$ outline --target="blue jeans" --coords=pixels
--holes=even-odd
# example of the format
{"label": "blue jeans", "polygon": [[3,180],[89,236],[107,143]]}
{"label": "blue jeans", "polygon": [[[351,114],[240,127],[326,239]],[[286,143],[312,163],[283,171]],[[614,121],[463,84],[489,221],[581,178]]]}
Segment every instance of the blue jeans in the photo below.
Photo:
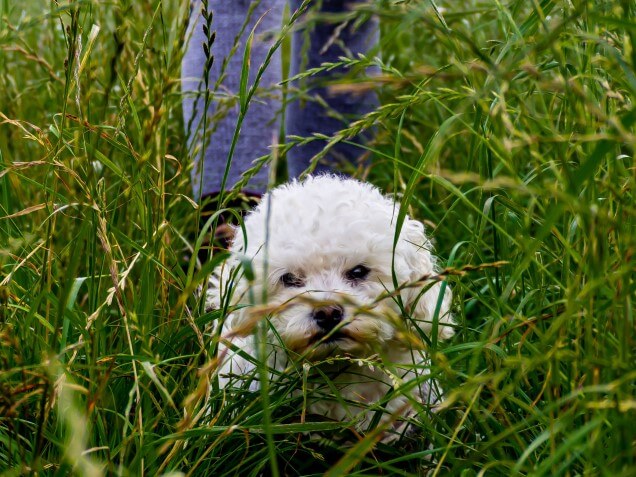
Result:
{"label": "blue jeans", "polygon": [[[249,33],[260,18],[252,45],[248,87],[253,84],[258,70],[263,63],[281,28],[286,0],[209,0],[209,9],[214,13],[212,27],[217,33],[211,49],[214,61],[209,73],[210,106],[207,112],[206,133],[202,131],[205,103],[204,63],[205,57],[202,45],[206,40],[202,26],[200,0],[195,0],[189,27],[190,41],[182,63],[182,82],[184,121],[194,165],[192,173],[194,195],[196,199],[233,188],[243,173],[252,167],[255,159],[273,153],[273,146],[278,144],[281,117],[284,112],[286,136],[310,137],[315,133],[330,136],[378,106],[375,92],[334,94],[327,89],[328,80],[344,73],[342,68],[311,76],[292,86],[287,105],[283,104],[281,88],[282,70],[280,49],[274,53],[260,80],[258,91],[250,103],[242,125],[225,183],[226,166],[239,113],[238,96],[245,44]],[[360,26],[353,26],[353,22],[332,21],[316,13],[343,13],[362,0],[315,0],[293,28],[290,77],[326,62],[336,62],[340,56],[356,57],[358,53],[366,53],[378,43],[378,28],[376,19],[370,19]],[[309,166],[311,158],[324,148],[326,141],[318,140],[290,148],[286,156],[289,176],[297,177]],[[355,164],[362,155],[364,149],[340,142],[329,151],[317,166],[316,171],[330,171],[345,163]],[[244,188],[246,193],[263,194],[268,184],[269,166],[267,162],[250,180]],[[291,12],[297,11],[302,0],[290,0]],[[231,56],[231,51],[245,23],[236,52]],[[352,141],[365,142],[365,137],[356,137]],[[249,18],[250,5],[255,6]]]}

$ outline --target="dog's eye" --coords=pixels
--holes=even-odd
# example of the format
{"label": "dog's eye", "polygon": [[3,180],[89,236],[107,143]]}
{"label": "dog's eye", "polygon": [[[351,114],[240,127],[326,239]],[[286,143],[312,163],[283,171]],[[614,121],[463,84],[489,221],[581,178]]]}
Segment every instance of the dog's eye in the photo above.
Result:
{"label": "dog's eye", "polygon": [[302,287],[304,284],[304,280],[300,277],[290,272],[289,272],[282,275],[279,280],[285,287]]}
{"label": "dog's eye", "polygon": [[369,275],[370,269],[363,265],[357,265],[357,266],[349,270],[345,273],[346,278],[351,281],[357,282],[363,280]]}

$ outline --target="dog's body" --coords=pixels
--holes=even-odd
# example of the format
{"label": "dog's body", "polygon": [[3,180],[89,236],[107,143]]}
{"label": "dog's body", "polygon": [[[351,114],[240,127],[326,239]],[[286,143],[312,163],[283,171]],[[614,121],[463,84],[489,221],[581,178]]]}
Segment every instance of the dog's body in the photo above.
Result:
{"label": "dog's body", "polygon": [[[270,367],[278,371],[290,371],[297,363],[312,363],[331,379],[339,395],[330,399],[326,396],[309,403],[309,412],[340,420],[358,418],[358,428],[366,430],[376,409],[369,409],[385,398],[392,388],[404,387],[386,401],[381,422],[394,422],[396,418],[412,415],[420,404],[434,404],[439,398],[427,376],[427,361],[416,338],[418,329],[427,333],[436,328],[441,339],[451,336],[450,289],[437,281],[426,283],[420,281],[435,274],[435,260],[421,223],[406,217],[396,241],[395,237],[398,207],[371,185],[332,176],[318,176],[285,185],[271,191],[245,220],[245,237],[240,228],[231,247],[232,257],[212,280],[208,295],[208,306],[217,308],[225,304],[251,306],[238,307],[226,318],[221,335],[232,345],[221,345],[219,379],[224,388],[233,380],[254,376],[255,362],[264,351]],[[257,348],[253,331],[266,317],[271,325],[263,347]],[[247,274],[240,271],[241,264],[249,263]],[[397,423],[392,428],[400,432],[402,424]],[[256,389],[258,381],[252,378],[251,387]]]}

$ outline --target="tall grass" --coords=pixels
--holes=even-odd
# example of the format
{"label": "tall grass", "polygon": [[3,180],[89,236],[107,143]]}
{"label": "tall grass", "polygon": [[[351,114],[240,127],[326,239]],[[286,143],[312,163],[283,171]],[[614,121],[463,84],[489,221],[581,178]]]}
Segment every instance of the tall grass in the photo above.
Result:
{"label": "tall grass", "polygon": [[[342,141],[361,128],[376,128],[370,180],[408,204],[411,215],[427,222],[454,293],[458,333],[450,343],[431,343],[431,372],[447,392],[441,411],[419,422],[420,436],[394,447],[378,443],[375,434],[345,433],[349,423],[298,422],[301,402],[288,391],[304,383],[302,374],[271,384],[266,413],[261,395],[244,389],[230,396],[209,383],[217,343],[204,331],[222,312],[204,312],[194,293],[219,261],[188,269],[185,258],[196,246],[199,211],[189,197],[190,156],[184,145],[179,78],[188,4],[176,1],[1,2],[0,9],[0,468],[1,475],[160,475],[178,471],[190,475],[256,475],[276,469],[282,474],[412,475],[429,471],[436,475],[633,475],[636,471],[636,375],[634,310],[636,255],[635,185],[636,7],[631,1],[377,1],[357,10],[352,16],[379,15],[383,40],[377,56],[344,60],[352,66],[378,65],[380,76],[333,86],[335,92],[378,87],[383,106],[335,137]],[[308,434],[330,438],[318,444]],[[273,447],[279,465],[270,465]]]}

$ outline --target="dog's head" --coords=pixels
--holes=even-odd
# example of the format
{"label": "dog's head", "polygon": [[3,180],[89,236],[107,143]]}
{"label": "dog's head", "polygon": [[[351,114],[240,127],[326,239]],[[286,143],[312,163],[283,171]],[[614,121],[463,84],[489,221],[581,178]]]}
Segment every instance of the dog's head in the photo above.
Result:
{"label": "dog's head", "polygon": [[[245,220],[245,236],[239,228],[231,249],[233,256],[210,293],[216,305],[230,282],[234,283],[232,303],[258,306],[241,308],[230,317],[230,329],[244,333],[251,331],[257,320],[265,315],[272,324],[272,342],[282,341],[288,351],[312,358],[318,358],[341,352],[359,356],[367,356],[384,348],[404,345],[403,332],[414,324],[429,334],[436,319],[439,338],[447,338],[453,334],[450,310],[451,290],[437,281],[412,284],[435,273],[435,261],[422,223],[406,217],[396,241],[397,206],[369,184],[333,176],[318,176],[285,185],[271,191]],[[240,262],[250,263],[251,272],[229,278]],[[404,319],[404,310],[411,320]]]}

